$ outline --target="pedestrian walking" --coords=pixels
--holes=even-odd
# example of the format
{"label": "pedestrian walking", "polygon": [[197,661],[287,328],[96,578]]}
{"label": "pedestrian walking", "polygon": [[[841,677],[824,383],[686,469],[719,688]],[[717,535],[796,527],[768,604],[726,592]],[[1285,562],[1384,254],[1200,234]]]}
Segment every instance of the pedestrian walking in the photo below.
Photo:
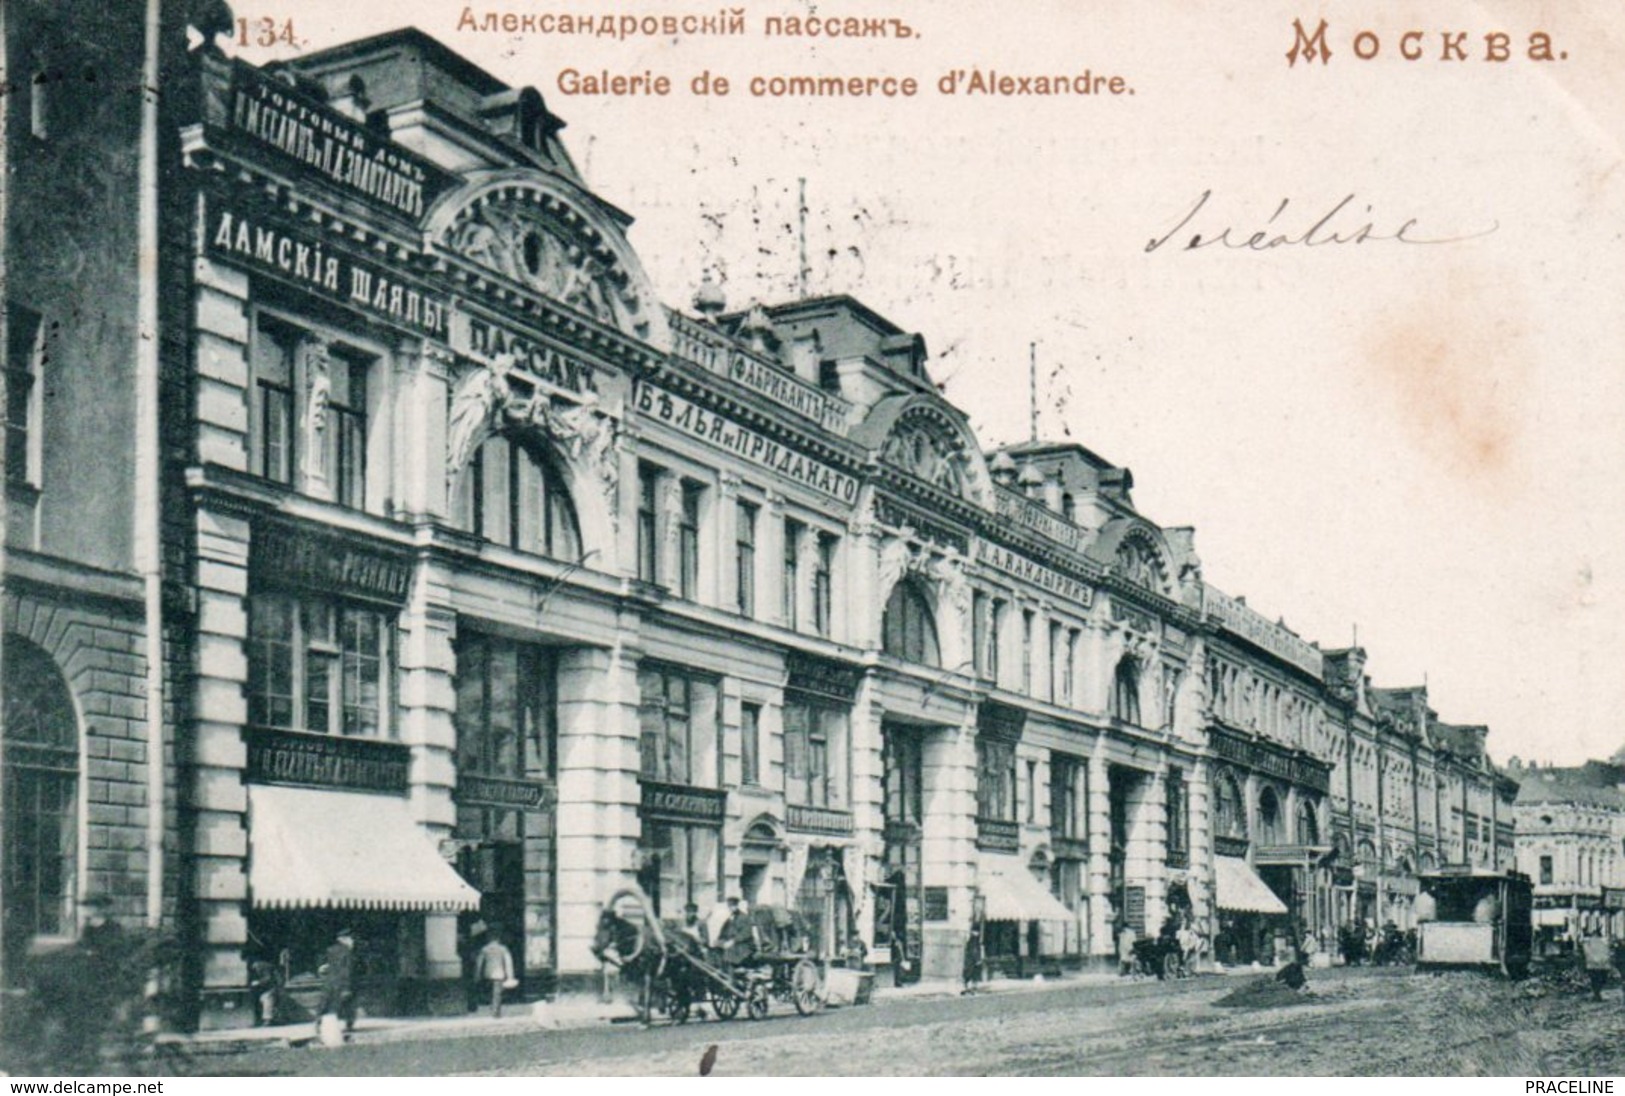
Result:
{"label": "pedestrian walking", "polygon": [[487,941],[478,954],[476,977],[488,984],[493,1018],[500,1018],[502,1014],[503,998],[505,990],[516,988],[519,984],[514,969],[514,959],[493,925]]}
{"label": "pedestrian walking", "polygon": [[1120,977],[1126,977],[1134,974],[1135,959],[1134,952],[1136,941],[1136,935],[1133,928],[1125,922],[1119,930],[1118,939],[1118,954],[1120,966]]}
{"label": "pedestrian walking", "polygon": [[322,1039],[322,1020],[328,1016],[333,1016],[343,1023],[343,1031],[346,1036],[353,1032],[356,1019],[356,1009],[354,989],[354,935],[348,927],[340,929],[333,944],[327,949],[319,972],[322,979],[322,995],[317,1017],[317,1038]]}
{"label": "pedestrian walking", "polygon": [[1612,960],[1608,940],[1596,930],[1592,930],[1584,939],[1581,946],[1581,959],[1590,987],[1593,1001],[1602,1000],[1602,989],[1606,985],[1612,966]]}
{"label": "pedestrian walking", "polygon": [[976,992],[983,980],[983,966],[984,962],[982,926],[979,922],[973,922],[964,947],[962,967],[962,994],[968,995]]}

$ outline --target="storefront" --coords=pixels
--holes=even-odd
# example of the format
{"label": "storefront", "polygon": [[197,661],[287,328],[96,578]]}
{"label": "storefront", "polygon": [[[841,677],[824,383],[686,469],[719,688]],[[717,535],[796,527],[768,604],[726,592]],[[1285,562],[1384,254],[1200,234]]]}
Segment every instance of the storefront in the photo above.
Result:
{"label": "storefront", "polygon": [[1089,952],[1089,892],[1087,810],[1088,796],[1087,763],[1081,758],[1052,752],[1049,763],[1051,824],[1050,829],[1051,862],[1049,867],[1051,892],[1072,914],[1072,919],[1051,930],[1060,935],[1058,951],[1069,963],[1080,962]]}
{"label": "storefront", "polygon": [[686,905],[693,904],[704,914],[723,901],[722,827],[725,819],[726,793],[720,789],[721,690],[718,678],[672,665],[646,662],[639,670],[641,783],[637,880],[663,918],[682,918]]}
{"label": "storefront", "polygon": [[555,878],[556,732],[556,659],[551,649],[487,634],[465,627],[456,644],[457,822],[454,834],[458,870],[481,894],[480,910],[459,918],[459,950],[472,983],[474,957],[487,939],[498,938],[515,954],[523,996],[551,993],[556,975]]}
{"label": "storefront", "polygon": [[[876,886],[873,927],[875,946],[870,958],[876,965],[890,965],[896,985],[919,981],[923,948],[925,914],[921,857],[923,817],[923,756],[922,729],[889,721],[883,726],[883,791],[884,845],[882,882]],[[941,890],[942,920],[947,921],[947,889]]]}
{"label": "storefront", "polygon": [[809,942],[817,953],[833,958],[849,953],[857,936],[855,881],[862,883],[851,805],[852,709],[861,674],[852,667],[798,652],[787,654],[788,675],[783,700],[783,746],[787,832],[787,888],[793,904],[813,935]]}
{"label": "storefront", "polygon": [[443,978],[431,978],[431,955],[456,914],[478,910],[482,898],[455,871],[408,809],[411,749],[400,740],[397,663],[397,616],[408,586],[408,563],[393,549],[265,517],[253,524],[249,561],[246,760],[248,856],[247,965],[272,974],[294,999],[311,990],[322,955],[341,928],[351,928],[356,940],[358,1001],[365,1011],[388,1016],[437,1008],[459,992]]}
{"label": "storefront", "polygon": [[1218,922],[1214,940],[1214,956],[1221,964],[1274,963],[1285,957],[1280,953],[1290,938],[1291,925],[1288,907],[1246,860],[1246,844],[1233,838],[1216,838],[1214,864],[1215,902],[1218,913]]}

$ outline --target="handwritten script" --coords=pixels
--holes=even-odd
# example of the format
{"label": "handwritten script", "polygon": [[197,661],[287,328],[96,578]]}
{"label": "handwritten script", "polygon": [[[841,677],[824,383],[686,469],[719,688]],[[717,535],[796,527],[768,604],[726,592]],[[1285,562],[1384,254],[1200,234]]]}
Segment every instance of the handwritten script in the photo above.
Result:
{"label": "handwritten script", "polygon": [[1384,242],[1418,245],[1454,244],[1488,235],[1499,229],[1498,221],[1479,231],[1454,235],[1432,235],[1420,228],[1418,218],[1408,218],[1394,227],[1391,221],[1381,224],[1366,204],[1363,215],[1358,211],[1356,194],[1348,194],[1311,222],[1312,214],[1300,214],[1290,198],[1283,198],[1262,226],[1250,232],[1227,225],[1216,230],[1190,231],[1193,225],[1202,226],[1201,218],[1213,192],[1206,189],[1179,222],[1164,235],[1150,239],[1143,250],[1150,254],[1172,243],[1176,251],[1194,251],[1218,246],[1230,250],[1267,251],[1287,247],[1311,248],[1329,245],[1353,245]]}

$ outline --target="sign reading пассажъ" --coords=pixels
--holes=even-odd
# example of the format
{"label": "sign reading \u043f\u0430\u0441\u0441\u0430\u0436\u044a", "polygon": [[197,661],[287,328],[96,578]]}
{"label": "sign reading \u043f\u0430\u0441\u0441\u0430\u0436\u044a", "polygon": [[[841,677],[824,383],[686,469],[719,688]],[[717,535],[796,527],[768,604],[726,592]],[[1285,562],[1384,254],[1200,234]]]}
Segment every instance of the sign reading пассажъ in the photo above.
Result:
{"label": "sign reading \u043f\u0430\u0441\u0441\u0430\u0436\u044a", "polygon": [[454,178],[426,160],[380,136],[359,123],[238,61],[231,68],[229,105],[224,118],[210,117],[209,122],[222,126],[228,133],[244,135],[257,148],[270,150],[302,171],[417,222],[435,198],[455,182]]}
{"label": "sign reading \u043f\u0430\u0441\u0441\u0430\u0436\u044a", "polygon": [[641,785],[640,813],[643,817],[675,822],[693,822],[712,825],[721,825],[725,817],[726,792],[720,790],[643,781]]}
{"label": "sign reading \u043f\u0430\u0441\u0441\u0430\u0436\u044a", "polygon": [[636,387],[634,401],[637,410],[644,416],[690,434],[706,443],[765,468],[846,504],[855,504],[859,486],[856,478],[744,426],[725,416],[698,406],[685,398],[640,380]]}
{"label": "sign reading \u043f\u0430\u0441\u0441\u0430\u0436\u044a", "polygon": [[247,728],[247,765],[244,779],[252,783],[281,784],[346,788],[374,792],[404,793],[408,785],[410,749],[402,744],[369,739],[255,727]]}
{"label": "sign reading \u043f\u0430\u0441\u0441\u0430\u0436\u044a", "polygon": [[460,312],[451,317],[450,337],[452,349],[492,362],[505,355],[512,355],[518,368],[556,388],[578,396],[598,392],[594,365],[530,336],[518,333],[483,318]]}
{"label": "sign reading \u043f\u0430\u0441\u0441\u0430\u0436\u044a", "polygon": [[210,196],[205,217],[205,246],[209,256],[271,276],[296,288],[325,298],[336,304],[360,310],[399,327],[444,341],[448,334],[448,306],[420,284],[405,280],[393,271],[334,249],[330,243],[260,213],[249,213]]}

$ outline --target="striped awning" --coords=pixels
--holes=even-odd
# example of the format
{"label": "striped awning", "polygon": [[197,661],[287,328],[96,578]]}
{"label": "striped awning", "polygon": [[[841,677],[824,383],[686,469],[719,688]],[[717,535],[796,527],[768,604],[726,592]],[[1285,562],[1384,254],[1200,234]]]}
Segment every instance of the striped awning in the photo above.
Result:
{"label": "striped awning", "polygon": [[1287,914],[1287,907],[1245,860],[1237,857],[1219,855],[1215,857],[1216,904],[1222,910],[1247,913]]}
{"label": "striped awning", "polygon": [[1005,866],[990,858],[983,858],[977,887],[985,900],[985,917],[988,921],[1025,922],[1074,922],[1077,916],[1058,900],[1022,865],[1013,863]]}
{"label": "striped awning", "polygon": [[250,899],[255,908],[281,909],[478,910],[481,895],[457,874],[408,811],[406,800],[393,796],[256,784],[249,789]]}

